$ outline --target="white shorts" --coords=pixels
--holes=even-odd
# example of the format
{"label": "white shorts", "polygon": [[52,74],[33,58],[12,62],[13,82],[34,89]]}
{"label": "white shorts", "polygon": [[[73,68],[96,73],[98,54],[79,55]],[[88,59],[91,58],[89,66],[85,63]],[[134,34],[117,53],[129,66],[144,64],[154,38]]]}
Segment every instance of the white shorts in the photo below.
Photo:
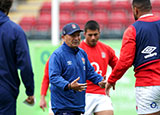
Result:
{"label": "white shorts", "polygon": [[107,110],[113,110],[112,102],[111,101],[110,97],[109,97],[105,95],[96,94],[86,93],[86,102],[85,111],[84,115],[92,115],[93,113],[102,111]]}
{"label": "white shorts", "polygon": [[136,109],[138,114],[149,114],[154,113],[160,111],[160,86],[149,86],[145,87],[136,87]]}

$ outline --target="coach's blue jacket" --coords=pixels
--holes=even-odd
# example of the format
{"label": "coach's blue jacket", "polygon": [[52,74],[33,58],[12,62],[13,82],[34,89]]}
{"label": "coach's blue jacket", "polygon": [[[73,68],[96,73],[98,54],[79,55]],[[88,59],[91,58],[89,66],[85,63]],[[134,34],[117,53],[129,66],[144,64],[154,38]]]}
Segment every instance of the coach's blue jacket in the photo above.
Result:
{"label": "coach's blue jacket", "polygon": [[84,50],[80,49],[82,48],[73,49],[69,47],[64,43],[64,44],[54,51],[50,58],[49,65],[49,77],[51,85],[51,100],[52,108],[54,111],[55,113],[58,109],[62,109],[70,111],[79,111],[84,112],[85,102],[85,91],[79,92],[78,91],[76,92],[72,90],[65,90],[66,85],[69,83],[70,83],[77,78],[80,77],[79,83],[86,83],[86,80],[91,80],[93,83],[98,85],[98,82],[102,81],[103,77],[96,73],[90,63],[88,59],[87,55]]}
{"label": "coach's blue jacket", "polygon": [[[15,99],[18,95],[19,91],[20,80],[19,78],[17,69],[20,69],[21,78],[26,88],[26,94],[29,96],[33,95],[34,91],[34,86],[33,75],[30,58],[29,54],[29,50],[28,45],[24,31],[22,30],[20,26],[11,21],[1,10],[0,12],[0,87],[3,87],[11,93],[11,95],[15,96]],[[0,97],[1,99],[1,95]]]}

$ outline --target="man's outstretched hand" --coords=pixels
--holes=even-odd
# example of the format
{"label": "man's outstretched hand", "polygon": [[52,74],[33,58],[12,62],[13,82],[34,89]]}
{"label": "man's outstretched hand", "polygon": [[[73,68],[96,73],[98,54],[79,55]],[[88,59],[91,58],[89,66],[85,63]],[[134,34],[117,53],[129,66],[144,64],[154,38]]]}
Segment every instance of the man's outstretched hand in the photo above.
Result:
{"label": "man's outstretched hand", "polygon": [[103,80],[97,84],[102,88],[105,88],[106,82],[106,75],[105,75]]}
{"label": "man's outstretched hand", "polygon": [[74,81],[70,83],[68,87],[70,88],[68,89],[73,89],[73,90],[81,92],[85,90],[86,90],[87,86],[87,84],[85,83],[81,84],[83,83],[79,83],[77,82],[81,79],[80,78],[79,76],[78,78],[74,80]]}
{"label": "man's outstretched hand", "polygon": [[114,88],[112,89],[115,90],[115,83],[113,84],[111,84],[107,82],[105,86],[106,93],[109,97],[110,96],[109,92],[110,94],[110,88]]}

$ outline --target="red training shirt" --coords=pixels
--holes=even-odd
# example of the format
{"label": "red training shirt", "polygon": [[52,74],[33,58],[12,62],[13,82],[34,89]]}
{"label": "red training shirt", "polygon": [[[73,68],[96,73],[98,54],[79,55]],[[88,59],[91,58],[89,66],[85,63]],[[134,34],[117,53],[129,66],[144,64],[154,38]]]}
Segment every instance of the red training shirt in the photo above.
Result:
{"label": "red training shirt", "polygon": [[[80,45],[79,47],[81,48],[87,53],[88,57],[89,60],[91,64],[95,69],[95,71],[99,74],[103,76],[106,75],[107,71],[107,66],[110,65],[112,69],[113,69],[116,64],[116,63],[118,59],[115,54],[115,52],[112,48],[107,45],[103,44],[102,42],[98,41],[96,46],[95,47],[91,47],[84,42],[84,40],[83,40]],[[100,87],[92,83],[91,81],[87,80],[87,86],[86,93],[100,94],[104,94],[105,96],[106,92],[105,94],[105,90],[104,88],[100,88]]]}
{"label": "red training shirt", "polygon": [[41,86],[41,95],[47,96],[46,95],[49,85],[49,58],[46,63],[44,73],[43,80]]}

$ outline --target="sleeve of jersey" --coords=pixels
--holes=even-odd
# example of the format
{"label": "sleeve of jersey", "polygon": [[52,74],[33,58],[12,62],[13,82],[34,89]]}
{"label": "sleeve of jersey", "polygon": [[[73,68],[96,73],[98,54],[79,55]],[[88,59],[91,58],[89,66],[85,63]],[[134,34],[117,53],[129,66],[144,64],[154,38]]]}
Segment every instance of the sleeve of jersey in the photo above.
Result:
{"label": "sleeve of jersey", "polygon": [[128,27],[124,33],[123,37],[121,50],[120,52],[120,56],[118,61],[111,74],[108,79],[108,82],[112,84],[112,83],[116,83],[116,81],[120,79],[127,70],[128,68],[132,66],[134,60],[136,48],[136,40],[135,42],[136,38],[135,40],[136,36],[136,31],[135,29],[132,25]]}
{"label": "sleeve of jersey", "polygon": [[115,52],[111,47],[110,50],[110,57],[109,64],[113,70],[113,68],[114,68],[118,60],[117,55],[116,57]]}
{"label": "sleeve of jersey", "polygon": [[62,72],[62,68],[63,68],[61,64],[61,63],[63,60],[60,56],[59,54],[55,53],[53,53],[50,58],[49,61],[49,80],[52,86],[53,85],[54,85],[61,90],[64,90],[66,86],[69,82],[66,80],[61,76]]}
{"label": "sleeve of jersey", "polygon": [[29,48],[26,36],[24,32],[25,31],[17,31],[16,34],[17,40],[16,38],[15,44],[16,42],[15,48],[16,56],[17,56],[16,58],[17,68],[20,69],[21,78],[24,85],[26,89],[26,92],[27,96],[33,96],[34,94],[34,76],[32,68],[31,60],[30,57]]}
{"label": "sleeve of jersey", "polygon": [[41,95],[42,95],[46,96],[49,85],[49,59],[48,59],[45,66],[44,74],[42,83],[41,88]]}

